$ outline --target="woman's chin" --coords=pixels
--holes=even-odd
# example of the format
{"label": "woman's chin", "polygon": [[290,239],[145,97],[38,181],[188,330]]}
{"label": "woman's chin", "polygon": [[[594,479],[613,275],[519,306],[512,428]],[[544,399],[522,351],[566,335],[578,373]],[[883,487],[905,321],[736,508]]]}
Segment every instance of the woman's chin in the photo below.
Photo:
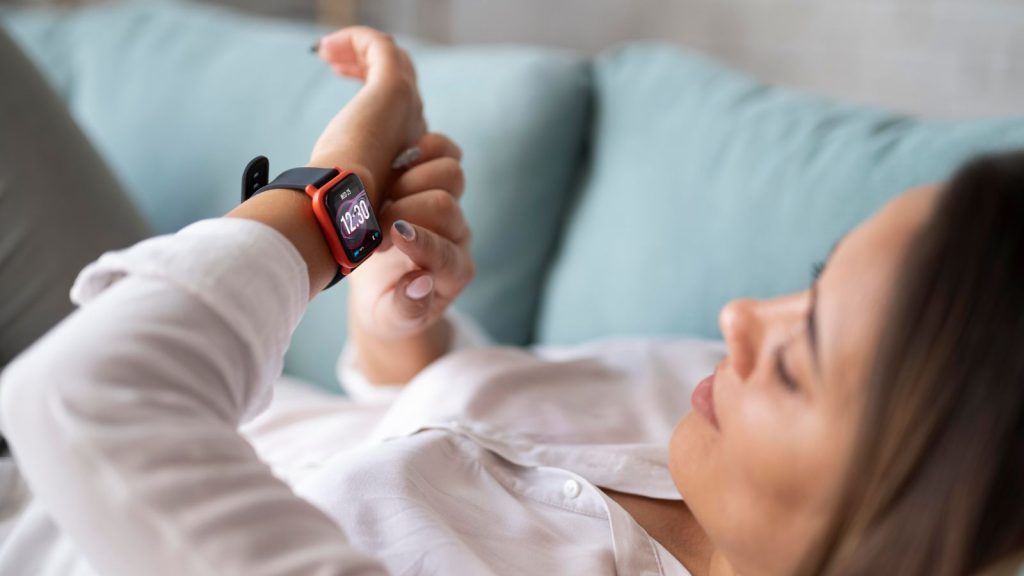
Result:
{"label": "woman's chin", "polygon": [[675,485],[683,498],[687,500],[687,493],[702,483],[701,476],[712,469],[711,465],[715,442],[715,428],[702,416],[691,411],[679,421],[671,437],[669,444],[668,464]]}

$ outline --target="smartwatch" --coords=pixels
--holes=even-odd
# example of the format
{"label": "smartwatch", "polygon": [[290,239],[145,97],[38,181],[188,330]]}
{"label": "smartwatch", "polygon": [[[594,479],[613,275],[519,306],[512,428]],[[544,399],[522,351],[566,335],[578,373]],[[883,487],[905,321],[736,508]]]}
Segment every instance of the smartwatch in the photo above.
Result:
{"label": "smartwatch", "polygon": [[263,156],[258,156],[248,163],[243,173],[242,188],[242,202],[256,195],[271,189],[292,189],[303,193],[310,197],[315,218],[323,232],[331,253],[338,265],[338,272],[325,290],[336,284],[368,258],[373,251],[382,243],[383,235],[372,208],[369,197],[361,180],[355,173],[338,168],[317,168],[303,167],[286,170],[268,184],[269,160]]}

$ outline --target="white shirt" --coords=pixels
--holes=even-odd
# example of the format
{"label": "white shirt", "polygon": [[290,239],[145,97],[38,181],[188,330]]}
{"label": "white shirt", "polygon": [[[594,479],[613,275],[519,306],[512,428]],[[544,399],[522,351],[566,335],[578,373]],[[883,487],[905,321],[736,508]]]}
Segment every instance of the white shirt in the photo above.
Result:
{"label": "white shirt", "polygon": [[693,386],[713,369],[725,350],[720,342],[692,340],[619,341],[558,350],[484,347],[464,321],[456,320],[458,346],[401,388],[373,388],[360,379],[351,349],[342,355],[340,369],[353,398],[333,397],[280,381],[276,403],[239,432],[239,425],[267,409],[289,339],[307,304],[308,282],[304,261],[285,237],[258,222],[222,218],[196,223],[175,235],[150,239],[124,251],[106,254],[82,272],[71,294],[82,307],[10,365],[0,380],[0,422],[33,495],[0,533],[0,574],[109,575],[644,574],[684,575],[689,573],[598,487],[656,498],[679,499],[666,465],[671,430],[687,411]]}

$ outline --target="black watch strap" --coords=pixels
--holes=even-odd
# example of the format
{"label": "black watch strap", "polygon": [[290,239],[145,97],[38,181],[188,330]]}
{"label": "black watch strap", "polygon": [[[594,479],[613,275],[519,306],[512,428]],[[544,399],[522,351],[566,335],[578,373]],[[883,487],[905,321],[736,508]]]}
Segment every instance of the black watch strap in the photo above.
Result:
{"label": "black watch strap", "polygon": [[[289,189],[296,190],[304,194],[307,186],[312,185],[317,188],[322,186],[338,175],[337,169],[302,167],[287,170],[272,181],[268,183],[269,175],[269,159],[264,156],[258,156],[248,163],[243,173],[242,184],[242,202],[256,195],[271,189]],[[339,265],[336,275],[324,289],[325,290],[335,285],[344,277],[343,268]]]}
{"label": "black watch strap", "polygon": [[332,168],[327,169],[323,168],[301,167],[287,170],[272,181],[268,183],[269,175],[269,160],[264,156],[258,156],[249,162],[243,173],[242,192],[242,198],[243,202],[254,196],[267,190],[280,188],[297,190],[305,193],[305,189],[309,185],[319,188],[328,182],[338,174],[337,170]]}

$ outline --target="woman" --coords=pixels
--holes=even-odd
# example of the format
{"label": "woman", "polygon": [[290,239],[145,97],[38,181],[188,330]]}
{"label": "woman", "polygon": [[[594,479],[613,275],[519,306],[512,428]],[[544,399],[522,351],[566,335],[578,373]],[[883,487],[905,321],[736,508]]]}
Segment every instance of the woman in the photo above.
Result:
{"label": "woman", "polygon": [[[235,429],[266,406],[290,334],[309,300],[332,279],[334,262],[302,196],[283,189],[259,195],[227,215],[101,258],[81,273],[73,294],[83,307],[17,360],[2,376],[2,422],[35,499],[3,548],[8,561],[32,547],[29,537],[57,529],[66,537],[65,565],[109,575],[159,574],[608,573],[637,574],[965,574],[1008,564],[1024,545],[1022,410],[1024,406],[1024,292],[1024,156],[994,157],[970,165],[947,186],[918,189],[898,197],[841,241],[809,291],[767,301],[733,301],[720,313],[725,344],[694,341],[615,342],[535,353],[481,346],[480,337],[445,309],[473,277],[466,227],[456,201],[462,190],[458,148],[443,136],[426,134],[413,70],[406,55],[385,35],[355,27],[324,38],[319,52],[339,73],[365,79],[366,85],[329,125],[313,151],[311,166],[343,166],[360,173],[375,198],[391,244],[350,278],[350,344],[342,365],[362,404],[293,399],[262,416],[246,430],[257,450]],[[421,149],[417,165],[395,174],[390,161],[412,143]]]}

